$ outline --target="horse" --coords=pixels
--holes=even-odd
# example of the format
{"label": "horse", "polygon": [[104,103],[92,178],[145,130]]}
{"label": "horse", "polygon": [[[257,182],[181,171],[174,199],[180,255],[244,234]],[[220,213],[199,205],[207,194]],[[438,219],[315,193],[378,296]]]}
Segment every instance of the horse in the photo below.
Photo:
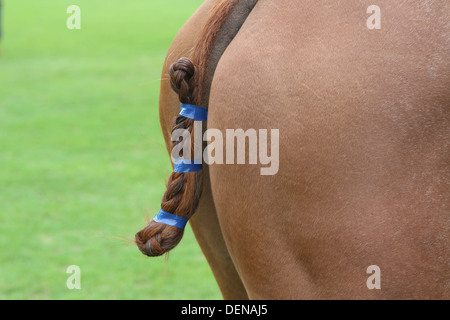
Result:
{"label": "horse", "polygon": [[[188,219],[197,240],[212,270],[224,299],[449,299],[449,144],[450,130],[449,1],[439,0],[422,2],[377,0],[380,22],[377,28],[368,28],[370,1],[206,0],[181,29],[169,49],[163,68],[160,96],[160,123],[169,154],[181,140],[172,141],[172,132],[177,129],[192,131],[213,128],[223,131],[234,128],[279,129],[279,172],[265,176],[252,164],[221,164],[203,165],[201,171],[171,174],[162,202],[162,211]],[[149,225],[136,234],[136,242],[141,252],[149,256],[159,256],[173,249],[182,238],[184,229],[153,220]],[[194,130],[194,120],[180,115],[180,102],[208,108],[208,120]]]}

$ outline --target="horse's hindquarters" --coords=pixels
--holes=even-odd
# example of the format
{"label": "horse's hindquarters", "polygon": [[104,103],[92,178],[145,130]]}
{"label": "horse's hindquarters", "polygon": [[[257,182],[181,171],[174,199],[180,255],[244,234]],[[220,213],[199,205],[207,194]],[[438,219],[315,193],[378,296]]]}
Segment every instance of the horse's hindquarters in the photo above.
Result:
{"label": "horse's hindquarters", "polygon": [[[260,165],[242,165],[210,165],[214,201],[227,245],[251,298],[448,298],[448,233],[448,189],[449,68],[447,60],[448,46],[448,17],[441,16],[449,9],[446,1],[436,1],[425,5],[411,2],[401,5],[387,1],[379,1],[382,23],[380,30],[369,30],[366,24],[368,6],[359,1],[335,2],[260,1],[220,61],[213,81],[209,111],[208,128],[225,129],[279,129],[279,172],[272,176],[261,176]],[[369,266],[378,266],[381,274],[381,290],[370,290],[367,284]]]}

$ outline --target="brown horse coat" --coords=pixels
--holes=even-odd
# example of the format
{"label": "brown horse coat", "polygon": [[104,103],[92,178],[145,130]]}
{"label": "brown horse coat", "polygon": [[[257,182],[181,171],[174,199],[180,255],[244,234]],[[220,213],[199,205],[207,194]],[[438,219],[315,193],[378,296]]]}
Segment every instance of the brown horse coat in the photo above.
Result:
{"label": "brown horse coat", "polygon": [[[408,299],[449,298],[449,139],[450,129],[449,1],[378,1],[382,22],[380,30],[370,30],[366,27],[368,1],[318,1],[260,0],[219,61],[210,90],[208,128],[225,129],[280,129],[280,170],[275,176],[261,176],[258,165],[212,165],[204,170],[204,189],[200,204],[190,223],[226,299]],[[164,66],[163,79],[167,79],[167,68],[180,57],[189,56],[214,0],[207,0],[177,35],[170,49]],[[179,111],[179,102],[168,81],[162,81],[160,105],[161,124],[169,151],[172,122]],[[370,275],[366,270],[374,264],[381,270],[381,290],[371,290],[365,285]]]}

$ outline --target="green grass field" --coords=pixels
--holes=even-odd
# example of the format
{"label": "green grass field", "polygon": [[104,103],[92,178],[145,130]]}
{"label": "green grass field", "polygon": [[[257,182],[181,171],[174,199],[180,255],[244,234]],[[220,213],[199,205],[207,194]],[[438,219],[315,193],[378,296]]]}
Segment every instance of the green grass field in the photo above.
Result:
{"label": "green grass field", "polygon": [[[171,168],[159,125],[158,110],[159,83],[162,65],[172,39],[200,4],[202,0],[75,0],[4,0],[2,52],[0,56],[0,299],[221,299],[219,289],[189,227],[180,245],[166,258],[148,258],[142,255],[133,244],[118,238],[131,239],[159,209],[161,199]],[[66,27],[67,7],[75,3],[81,7],[81,30],[70,30]],[[81,290],[68,290],[66,268],[77,264],[81,269]]]}

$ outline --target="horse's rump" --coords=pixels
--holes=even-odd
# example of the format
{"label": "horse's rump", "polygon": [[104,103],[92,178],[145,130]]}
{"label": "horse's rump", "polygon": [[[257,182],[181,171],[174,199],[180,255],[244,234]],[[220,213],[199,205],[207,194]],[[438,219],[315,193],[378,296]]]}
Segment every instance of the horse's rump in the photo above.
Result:
{"label": "horse's rump", "polygon": [[[214,202],[208,193],[211,208],[216,207],[219,225],[213,226],[224,237],[228,251],[243,283],[250,298],[413,298],[448,297],[448,223],[449,175],[448,167],[449,119],[448,10],[447,2],[430,2],[426,5],[409,2],[399,4],[380,0],[383,20],[382,30],[369,30],[366,25],[368,4],[359,1],[337,2],[259,1],[251,12],[256,1],[216,1],[207,21],[200,30],[193,52],[188,55],[197,71],[187,78],[188,69],[180,65],[172,69],[180,99],[209,108],[208,129],[280,129],[280,170],[275,176],[261,176],[255,165],[211,165],[204,176],[193,174],[173,177],[168,183],[187,193],[173,198],[187,202],[189,208],[179,214],[192,217],[196,206],[192,206],[192,194],[199,201],[199,181],[210,181]],[[161,110],[163,128],[167,142],[172,127],[167,126],[168,119],[174,116],[174,100],[162,89],[162,106],[172,105],[171,111]],[[373,266],[380,267],[382,280],[381,290],[370,290],[367,285],[368,271]],[[208,226],[204,225],[195,230],[197,238],[207,233],[201,248],[210,253]],[[213,270],[220,267],[220,257],[211,263]],[[179,203],[171,208],[178,211]],[[170,57],[174,63],[179,57]]]}

